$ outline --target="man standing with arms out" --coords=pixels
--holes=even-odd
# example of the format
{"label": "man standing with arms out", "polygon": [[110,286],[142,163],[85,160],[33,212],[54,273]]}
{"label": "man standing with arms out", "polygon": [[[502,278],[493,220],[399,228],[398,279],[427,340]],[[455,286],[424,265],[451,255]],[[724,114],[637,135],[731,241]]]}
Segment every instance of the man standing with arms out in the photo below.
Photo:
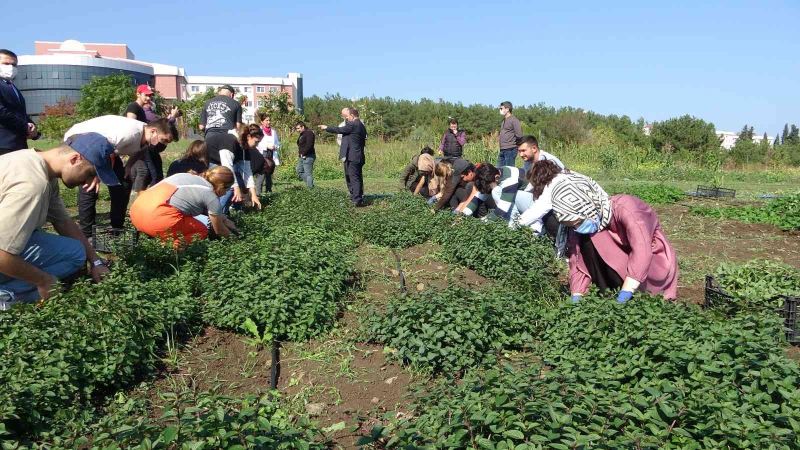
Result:
{"label": "man standing with arms out", "polygon": [[499,150],[498,167],[507,166],[515,166],[515,161],[517,153],[516,141],[522,137],[522,133],[520,121],[516,117],[512,115],[513,106],[510,101],[505,101],[500,104],[499,110],[503,118],[499,134]]}
{"label": "man standing with arms out", "polygon": [[[119,180],[124,179],[125,174],[124,167],[120,155],[134,156],[149,146],[160,144],[168,145],[172,140],[172,135],[167,119],[162,119],[146,124],[134,119],[113,115],[105,115],[76,124],[67,131],[64,137],[65,141],[73,135],[88,133],[96,133],[105,137],[115,151],[111,157],[113,170]],[[79,221],[82,230],[87,237],[91,237],[96,220],[96,206],[99,189],[98,185],[79,188],[78,197]],[[108,186],[111,200],[110,221],[112,228],[120,229],[124,227],[126,211],[129,199],[129,195],[126,189],[118,184]]]}
{"label": "man standing with arms out", "polygon": [[439,153],[446,158],[461,158],[463,154],[463,147],[466,142],[466,135],[464,131],[458,129],[458,121],[454,118],[449,118],[449,127],[443,136],[439,148]]}
{"label": "man standing with arms out", "polygon": [[294,126],[299,135],[297,142],[299,157],[296,169],[298,178],[306,183],[307,187],[311,188],[314,186],[313,179],[313,168],[316,157],[315,150],[315,136],[312,130],[308,129],[304,122],[300,121]]}
{"label": "man standing with arms out", "polygon": [[13,151],[27,148],[27,139],[38,139],[39,133],[36,126],[27,114],[25,100],[22,94],[12,82],[17,73],[17,55],[10,50],[0,49],[0,156]]}
{"label": "man standing with arms out", "polygon": [[[240,146],[237,140],[236,132],[242,125],[242,108],[240,103],[234,100],[235,90],[231,85],[222,85],[218,91],[218,95],[208,100],[204,105],[200,113],[199,127],[201,131],[205,131],[205,139],[210,168],[217,166],[225,166],[235,174],[237,170],[234,166],[234,153]],[[231,202],[237,203],[243,200],[242,191],[238,183],[234,183],[233,188],[219,199],[226,214],[229,209]]]}
{"label": "man standing with arms out", "polygon": [[527,174],[534,163],[541,160],[548,160],[552,161],[563,170],[565,166],[557,157],[544,151],[539,149],[538,141],[534,135],[526,135],[517,141],[519,156],[524,160],[524,166],[523,170]]}
{"label": "man standing with arms out", "polygon": [[[108,271],[76,223],[72,220],[59,195],[59,178],[68,189],[91,182],[97,175],[102,182],[110,186],[120,184],[111,167],[109,158],[115,150],[103,136],[94,133],[75,135],[68,142],[48,151],[38,152],[32,149],[23,149],[0,157],[0,310],[6,309],[13,303],[48,299],[59,278],[65,278],[80,270],[89,260],[93,279],[98,282]],[[60,236],[40,231],[47,220]]]}
{"label": "man standing with arms out", "polygon": [[320,129],[336,134],[342,134],[339,157],[344,164],[345,178],[353,204],[357,207],[366,206],[363,199],[363,179],[362,172],[365,159],[365,146],[367,135],[367,131],[364,125],[360,120],[358,110],[354,108],[343,108],[340,114],[345,121],[345,126],[339,127],[320,125]]}

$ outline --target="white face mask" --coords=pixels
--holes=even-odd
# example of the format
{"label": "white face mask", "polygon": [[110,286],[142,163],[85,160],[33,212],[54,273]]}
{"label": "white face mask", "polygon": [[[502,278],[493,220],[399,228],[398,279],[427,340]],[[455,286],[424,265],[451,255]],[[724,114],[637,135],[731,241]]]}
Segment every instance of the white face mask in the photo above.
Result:
{"label": "white face mask", "polygon": [[0,64],[0,78],[12,80],[16,77],[18,71],[17,67],[10,64]]}

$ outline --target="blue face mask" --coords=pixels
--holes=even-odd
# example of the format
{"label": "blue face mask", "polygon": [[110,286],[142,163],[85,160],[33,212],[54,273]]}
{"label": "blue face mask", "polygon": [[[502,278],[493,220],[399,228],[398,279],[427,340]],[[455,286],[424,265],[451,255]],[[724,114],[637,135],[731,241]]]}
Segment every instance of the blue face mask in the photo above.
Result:
{"label": "blue face mask", "polygon": [[593,234],[599,231],[599,224],[597,220],[593,219],[585,219],[579,226],[575,227],[575,231],[580,234]]}

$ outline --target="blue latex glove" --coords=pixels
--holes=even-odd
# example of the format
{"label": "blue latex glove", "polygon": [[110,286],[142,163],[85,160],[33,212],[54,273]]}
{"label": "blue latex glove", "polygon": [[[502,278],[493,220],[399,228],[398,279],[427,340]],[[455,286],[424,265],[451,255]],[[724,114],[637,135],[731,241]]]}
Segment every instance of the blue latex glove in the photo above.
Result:
{"label": "blue latex glove", "polygon": [[632,298],[634,292],[623,290],[621,291],[620,291],[617,297],[617,302],[620,303],[625,303]]}
{"label": "blue latex glove", "polygon": [[576,294],[571,296],[571,302],[574,303],[579,303],[582,298],[582,296]]}

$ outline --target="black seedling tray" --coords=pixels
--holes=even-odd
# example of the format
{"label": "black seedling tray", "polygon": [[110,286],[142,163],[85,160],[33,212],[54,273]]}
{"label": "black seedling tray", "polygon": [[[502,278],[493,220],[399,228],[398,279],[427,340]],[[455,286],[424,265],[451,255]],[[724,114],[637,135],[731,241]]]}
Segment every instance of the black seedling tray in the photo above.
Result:
{"label": "black seedling tray", "polygon": [[708,186],[704,186],[698,185],[694,195],[699,197],[722,198],[735,198],[736,191],[732,189],[716,187]]}
{"label": "black seedling tray", "polygon": [[95,250],[104,253],[113,253],[122,247],[127,247],[136,246],[139,238],[139,232],[128,225],[124,228],[114,228],[106,226],[93,226],[93,232],[91,242]]}

